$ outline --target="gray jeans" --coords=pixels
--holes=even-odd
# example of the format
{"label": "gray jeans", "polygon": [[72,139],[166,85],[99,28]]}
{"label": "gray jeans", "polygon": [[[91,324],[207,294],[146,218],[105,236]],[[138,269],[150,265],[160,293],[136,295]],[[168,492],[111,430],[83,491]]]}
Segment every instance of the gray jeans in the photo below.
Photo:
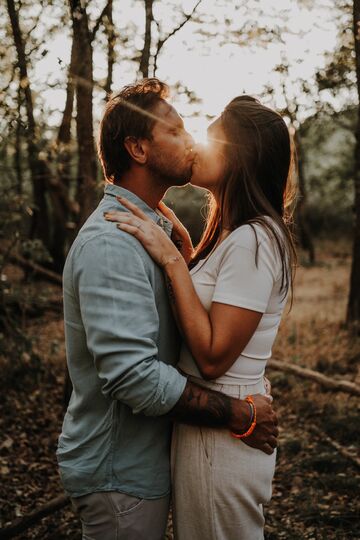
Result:
{"label": "gray jeans", "polygon": [[170,496],[152,500],[141,499],[118,492],[96,492],[91,494],[72,499],[72,503],[82,522],[83,540],[162,540],[165,536],[169,507]]}

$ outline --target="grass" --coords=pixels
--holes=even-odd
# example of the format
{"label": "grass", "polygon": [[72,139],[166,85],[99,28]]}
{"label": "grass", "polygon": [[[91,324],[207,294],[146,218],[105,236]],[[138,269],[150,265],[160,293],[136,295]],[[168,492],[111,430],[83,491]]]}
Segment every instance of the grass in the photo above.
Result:
{"label": "grass", "polygon": [[[267,370],[273,385],[274,403],[279,414],[280,431],[277,468],[273,486],[273,498],[266,510],[266,540],[349,540],[360,538],[358,491],[359,471],[351,460],[345,458],[323,440],[323,432],[355,454],[359,449],[359,400],[344,393],[326,391],[313,382],[277,371]],[[49,311],[42,318],[34,319],[26,324],[26,330],[42,363],[42,369],[32,383],[20,376],[0,396],[0,428],[4,436],[0,444],[0,472],[4,480],[0,486],[1,526],[61,493],[55,458],[55,448],[63,417],[62,400],[65,355],[61,315]],[[329,376],[360,383],[359,372],[360,342],[348,333],[343,322],[345,317],[350,267],[350,244],[326,242],[318,246],[318,263],[314,266],[303,265],[298,269],[293,310],[285,314],[273,352],[274,358],[318,370]],[[68,507],[41,521],[39,525],[28,530],[20,539],[81,540],[80,523]],[[59,290],[52,289],[47,294],[59,295]],[[166,538],[172,539],[171,527]],[[35,294],[39,287],[38,283],[34,288]]]}
{"label": "grass", "polygon": [[[360,537],[358,489],[359,472],[356,466],[323,440],[322,431],[355,454],[359,451],[359,399],[345,394],[324,390],[315,383],[282,373],[269,370],[268,374],[273,384],[273,390],[281,424],[277,469],[274,484],[273,498],[267,510],[266,537],[270,540],[278,538],[331,539],[348,540]],[[333,244],[327,241],[318,248],[318,260],[315,266],[301,266],[297,273],[293,310],[284,317],[273,352],[274,358],[317,370],[331,377],[360,383],[359,373],[360,341],[348,332],[344,324],[348,292],[350,265],[350,246],[346,244]]]}

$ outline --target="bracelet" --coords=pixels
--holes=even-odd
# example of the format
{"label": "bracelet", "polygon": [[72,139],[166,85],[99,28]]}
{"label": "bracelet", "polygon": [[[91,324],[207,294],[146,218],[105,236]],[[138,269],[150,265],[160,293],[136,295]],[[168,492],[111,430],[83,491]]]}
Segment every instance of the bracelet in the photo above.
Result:
{"label": "bracelet", "polygon": [[253,432],[256,426],[257,418],[256,411],[256,407],[253,399],[252,396],[248,396],[244,399],[249,403],[251,410],[251,414],[250,425],[248,429],[242,434],[240,434],[230,431],[232,432],[230,432],[233,438],[240,439],[245,438],[251,435]]}
{"label": "bracelet", "polygon": [[163,269],[165,269],[165,268],[168,264],[177,262],[181,260],[181,256],[171,256],[162,266]]}

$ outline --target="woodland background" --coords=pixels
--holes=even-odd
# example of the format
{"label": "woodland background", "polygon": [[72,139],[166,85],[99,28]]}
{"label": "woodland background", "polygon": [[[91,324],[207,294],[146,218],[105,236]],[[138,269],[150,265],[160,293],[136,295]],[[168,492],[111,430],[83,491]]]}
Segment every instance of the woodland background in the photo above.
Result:
{"label": "woodland background", "polygon": [[[360,245],[360,0],[290,0],[286,9],[274,2],[224,0],[220,1],[127,0],[139,9],[142,17],[132,19],[120,0],[0,0],[0,375],[2,383],[0,402],[0,538],[80,539],[80,525],[62,491],[56,468],[55,450],[68,395],[62,317],[61,272],[70,244],[103,193],[103,181],[96,155],[96,135],[101,109],[111,91],[117,88],[113,81],[116,70],[124,73],[123,82],[158,74],[165,63],[168,45],[191,24],[191,40],[182,39],[180,48],[211,59],[212,47],[267,48],[271,42],[283,43],[294,8],[301,6],[320,30],[323,21],[313,14],[315,6],[331,13],[337,25],[336,45],[310,77],[296,77],[285,45],[276,72],[278,87],[265,83],[258,97],[281,111],[295,140],[299,163],[298,169],[299,199],[294,219],[300,254],[296,281],[294,305],[283,321],[268,371],[280,419],[281,429],[274,494],[267,511],[266,538],[271,539],[351,539],[360,538],[358,486],[359,470]],[[205,202],[204,192],[188,187],[169,191],[166,200],[188,227],[196,244],[202,231]],[[42,78],[36,68],[52,50],[52,43],[66,35],[72,41],[68,65],[58,57],[56,76]],[[172,86],[186,120],[204,115],[201,97],[179,79]],[[48,98],[50,89],[63,91],[58,103]],[[296,37],[307,40],[306,31]],[[172,538],[170,519],[167,538]]]}

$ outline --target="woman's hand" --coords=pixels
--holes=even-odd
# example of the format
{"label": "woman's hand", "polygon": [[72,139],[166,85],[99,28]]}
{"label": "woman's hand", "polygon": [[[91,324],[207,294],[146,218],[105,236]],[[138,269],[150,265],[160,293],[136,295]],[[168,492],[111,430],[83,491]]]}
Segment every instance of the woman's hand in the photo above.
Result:
{"label": "woman's hand", "polygon": [[131,212],[117,211],[113,211],[104,213],[104,217],[109,221],[116,222],[119,229],[129,233],[136,237],[142,244],[157,264],[163,267],[170,261],[182,255],[162,228],[151,219],[141,210],[135,205],[126,199],[121,197],[117,197],[120,203]]}
{"label": "woman's hand", "polygon": [[172,210],[166,206],[164,202],[161,201],[158,206],[158,208],[161,212],[168,220],[172,222],[173,226],[171,237],[174,243],[184,258],[187,263],[190,261],[193,249],[192,241],[188,231]]}

